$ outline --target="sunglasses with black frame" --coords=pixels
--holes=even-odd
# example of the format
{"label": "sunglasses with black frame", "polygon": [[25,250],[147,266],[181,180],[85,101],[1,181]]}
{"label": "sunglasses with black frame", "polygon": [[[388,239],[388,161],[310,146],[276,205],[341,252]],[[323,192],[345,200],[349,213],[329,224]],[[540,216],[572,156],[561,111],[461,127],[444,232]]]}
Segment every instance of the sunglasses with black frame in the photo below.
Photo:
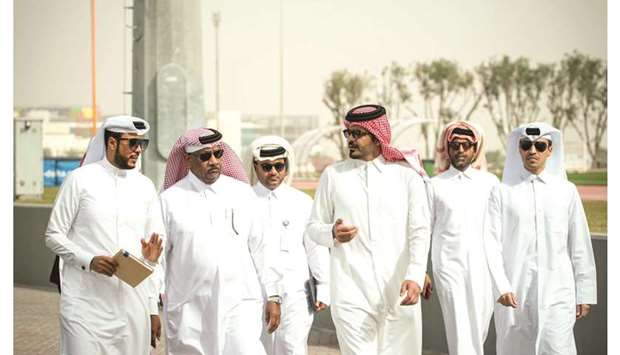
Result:
{"label": "sunglasses with black frame", "polygon": [[218,160],[222,158],[224,151],[221,149],[217,149],[219,150],[207,151],[199,154],[197,153],[191,153],[191,155],[193,155],[199,159],[203,162],[209,161],[213,155]]}
{"label": "sunglasses with black frame", "polygon": [[356,140],[366,135],[367,135],[371,134],[369,132],[365,132],[358,130],[343,129],[342,132],[345,138],[347,139],[350,137]]}
{"label": "sunglasses with black frame", "polygon": [[546,151],[550,145],[545,141],[536,141],[534,142],[528,139],[523,139],[519,141],[519,146],[521,150],[525,151],[529,151],[533,145],[537,151],[541,153]]}
{"label": "sunglasses with black frame", "polygon": [[286,165],[287,164],[278,162],[279,163],[260,163],[256,161],[255,160],[255,164],[260,165],[261,169],[265,172],[269,172],[274,168],[278,173],[284,171],[285,167],[286,169]]}
{"label": "sunglasses with black frame", "polygon": [[131,150],[132,150],[136,149],[139,145],[143,151],[146,150],[149,144],[149,139],[141,138],[118,138],[119,141],[128,141],[128,145]]}
{"label": "sunglasses with black frame", "polygon": [[454,141],[452,141],[448,143],[449,148],[453,150],[457,150],[462,146],[465,151],[469,150],[471,148],[476,146],[476,143],[474,143],[467,141],[460,142]]}

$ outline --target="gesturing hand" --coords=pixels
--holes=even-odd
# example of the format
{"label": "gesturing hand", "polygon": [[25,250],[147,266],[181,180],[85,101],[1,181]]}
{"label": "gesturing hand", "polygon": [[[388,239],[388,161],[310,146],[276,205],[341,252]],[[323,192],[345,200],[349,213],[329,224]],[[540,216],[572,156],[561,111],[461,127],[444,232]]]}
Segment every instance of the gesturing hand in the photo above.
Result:
{"label": "gesturing hand", "polygon": [[512,293],[505,293],[499,297],[498,302],[505,306],[510,307],[516,308],[517,306],[517,301],[515,295]]}
{"label": "gesturing hand", "polygon": [[118,264],[112,257],[108,256],[95,256],[91,261],[90,265],[90,269],[95,272],[103,274],[107,276],[112,276],[115,272]]}
{"label": "gesturing hand", "polygon": [[157,233],[153,233],[150,237],[148,243],[141,239],[142,250],[142,254],[145,259],[153,263],[156,263],[163,250],[162,244],[162,240]]}
{"label": "gesturing hand", "polygon": [[342,219],[338,218],[335,223],[332,229],[332,235],[337,241],[341,243],[345,243],[350,241],[356,236],[357,232],[357,227],[350,225],[344,225]]}
{"label": "gesturing hand", "polygon": [[417,303],[419,299],[419,297],[421,290],[420,286],[414,281],[410,280],[406,280],[402,282],[400,294],[401,296],[405,296],[401,302],[401,305],[413,305]]}

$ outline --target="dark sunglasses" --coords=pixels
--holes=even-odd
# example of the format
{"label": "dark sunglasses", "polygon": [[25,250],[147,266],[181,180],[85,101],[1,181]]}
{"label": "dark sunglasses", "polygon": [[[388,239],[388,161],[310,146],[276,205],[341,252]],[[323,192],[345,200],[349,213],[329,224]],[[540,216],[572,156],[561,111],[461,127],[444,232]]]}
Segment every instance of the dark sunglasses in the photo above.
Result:
{"label": "dark sunglasses", "polygon": [[476,146],[476,143],[474,143],[467,141],[461,142],[453,141],[448,143],[449,148],[453,150],[459,150],[460,147],[462,147],[465,151],[470,149],[471,148]]}
{"label": "dark sunglasses", "polygon": [[345,138],[347,139],[350,137],[356,140],[370,133],[361,131],[357,130],[354,130],[344,129],[342,132]]}
{"label": "dark sunglasses", "polygon": [[146,150],[149,144],[149,139],[135,138],[121,138],[117,139],[120,141],[124,141],[124,140],[128,141],[128,145],[131,150],[132,150],[136,149],[139,145],[143,151]]}
{"label": "dark sunglasses", "polygon": [[537,151],[542,153],[548,149],[548,145],[547,142],[542,141],[538,141],[532,142],[531,140],[525,139],[519,142],[519,143],[521,150],[525,151],[529,151],[533,144]]}
{"label": "dark sunglasses", "polygon": [[209,151],[199,154],[193,154],[196,156],[203,162],[209,161],[213,155],[216,159],[218,159],[222,158],[223,154],[224,153],[222,149],[218,149],[220,150]]}
{"label": "dark sunglasses", "polygon": [[270,172],[274,167],[277,172],[281,172],[285,169],[286,165],[283,163],[277,163],[273,164],[269,163],[261,163],[260,165],[262,170],[265,172]]}

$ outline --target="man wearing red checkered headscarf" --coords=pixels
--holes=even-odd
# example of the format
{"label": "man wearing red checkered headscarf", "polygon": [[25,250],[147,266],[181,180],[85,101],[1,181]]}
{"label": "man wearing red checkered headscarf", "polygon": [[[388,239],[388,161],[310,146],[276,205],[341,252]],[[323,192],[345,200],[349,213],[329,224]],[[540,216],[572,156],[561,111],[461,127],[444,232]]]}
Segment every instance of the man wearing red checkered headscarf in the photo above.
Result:
{"label": "man wearing red checkered headscarf", "polygon": [[482,130],[472,122],[464,121],[454,121],[445,127],[437,144],[435,165],[439,174],[431,179],[429,190],[433,240],[431,254],[435,284],[442,311],[446,333],[449,354],[463,354],[482,355],[494,304],[491,279],[484,250],[483,231],[485,211],[491,191],[500,182],[496,176],[486,171],[486,161],[484,155],[484,135]]}
{"label": "man wearing red checkered headscarf", "polygon": [[[191,129],[178,139],[171,152],[167,164],[161,201],[164,224],[168,233],[165,256],[166,270],[165,310],[167,346],[168,354],[250,355],[265,354],[260,338],[263,327],[263,313],[269,330],[273,332],[279,324],[280,310],[279,299],[279,275],[275,265],[271,246],[263,235],[262,214],[257,208],[256,195],[249,184],[240,159],[222,140],[222,134],[212,128]],[[270,300],[263,311],[266,295]]]}
{"label": "man wearing red checkered headscarf", "polygon": [[347,139],[350,159],[338,162],[326,168],[321,177],[307,230],[312,240],[331,249],[331,310],[342,355],[376,355],[422,354],[422,327],[419,297],[424,284],[428,250],[430,242],[428,202],[419,159],[390,145],[391,133],[384,107],[376,105],[364,105],[352,109],[346,114],[344,135]]}

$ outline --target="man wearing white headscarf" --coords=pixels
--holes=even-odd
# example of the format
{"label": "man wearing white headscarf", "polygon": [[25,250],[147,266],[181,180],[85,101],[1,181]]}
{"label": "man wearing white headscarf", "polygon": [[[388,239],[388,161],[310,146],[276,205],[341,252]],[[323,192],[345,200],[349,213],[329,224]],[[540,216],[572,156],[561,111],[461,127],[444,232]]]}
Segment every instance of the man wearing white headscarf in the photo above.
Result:
{"label": "man wearing white headscarf", "polygon": [[513,130],[508,139],[506,160],[501,184],[494,188],[490,196],[485,224],[485,245],[489,267],[494,285],[495,298],[502,304],[495,307],[495,319],[497,338],[497,352],[501,355],[533,354],[537,355],[555,354],[559,355],[576,354],[573,327],[576,319],[581,319],[589,313],[590,305],[596,304],[596,272],[589,229],[579,194],[574,184],[567,180],[564,164],[563,142],[560,131],[545,123],[527,123]]}
{"label": "man wearing white headscarf", "polygon": [[45,235],[46,246],[61,258],[60,333],[60,354],[108,354],[113,355],[130,354],[149,355],[149,344],[155,346],[155,338],[159,337],[160,325],[158,313],[158,287],[154,274],[134,288],[113,276],[118,266],[113,257],[121,248],[155,266],[162,249],[163,228],[157,194],[152,182],[138,171],[136,165],[149,140],[144,138],[149,129],[148,123],[140,118],[125,116],[115,116],[107,119],[90,142],[83,164],[67,176],[56,198]]}
{"label": "man wearing white headscarf", "polygon": [[317,242],[330,248],[331,265],[331,315],[335,325],[340,349],[343,355],[396,355],[409,354],[418,355],[422,353],[422,322],[419,298],[424,285],[430,236],[430,221],[427,196],[419,159],[390,145],[391,130],[385,109],[378,105],[362,105],[352,109],[346,114],[344,134],[349,148],[349,159],[329,165],[320,177],[307,233]]}
{"label": "man wearing white headscarf", "polygon": [[165,289],[164,306],[167,353],[173,355],[254,355],[266,354],[260,339],[263,325],[264,298],[268,297],[264,313],[264,318],[269,332],[273,332],[279,325],[281,296],[279,284],[280,276],[275,266],[275,258],[264,236],[263,214],[257,205],[256,196],[249,184],[241,162],[232,149],[222,141],[222,134],[213,129],[200,128],[189,130],[177,140],[168,158],[161,201],[163,218],[168,236],[165,255]]}
{"label": "man wearing white headscarf", "polygon": [[289,186],[295,164],[294,151],[288,141],[278,136],[265,136],[257,139],[251,143],[248,157],[250,180],[259,199],[258,209],[267,211],[268,232],[266,236],[277,246],[278,252],[279,269],[283,276],[282,289],[282,308],[281,323],[278,329],[272,334],[263,333],[262,340],[268,355],[306,355],[308,335],[314,318],[314,312],[324,310],[329,303],[329,252],[327,248],[317,244],[309,238],[305,231],[312,206],[312,200],[307,194]]}
{"label": "man wearing white headscarf", "polygon": [[483,223],[490,191],[499,181],[495,175],[487,172],[484,147],[484,138],[482,130],[473,123],[465,121],[456,121],[446,126],[437,145],[435,164],[438,174],[431,179],[430,198],[432,237],[432,246],[431,253],[435,286],[442,311],[446,332],[449,354],[482,355],[494,303],[490,276],[484,252],[483,235]]}

